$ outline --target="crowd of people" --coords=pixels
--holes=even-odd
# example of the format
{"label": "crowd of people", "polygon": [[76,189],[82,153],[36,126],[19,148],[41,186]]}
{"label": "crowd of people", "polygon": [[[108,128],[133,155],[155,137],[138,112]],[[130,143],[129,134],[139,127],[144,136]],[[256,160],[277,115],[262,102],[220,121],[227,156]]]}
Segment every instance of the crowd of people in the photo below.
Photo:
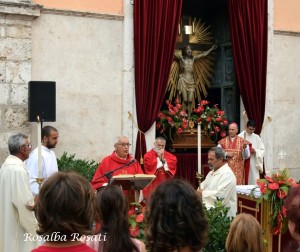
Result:
{"label": "crowd of people", "polygon": [[[244,183],[245,174],[241,164],[253,155],[256,163],[250,169],[249,181],[255,181],[262,170],[263,144],[254,137],[255,122],[249,121],[243,138],[238,136],[238,128],[235,123],[229,124],[229,136],[208,151],[208,163],[210,171],[197,190],[188,182],[174,177],[177,169],[177,159],[173,154],[165,150],[166,140],[160,136],[156,138],[152,149],[145,154],[143,169],[130,153],[129,139],[124,136],[117,137],[114,143],[114,152],[103,159],[90,182],[80,175],[72,172],[59,172],[55,155],[53,150],[58,142],[58,130],[51,126],[45,126],[42,130],[42,186],[37,185],[38,171],[38,150],[31,151],[30,139],[26,135],[19,133],[11,136],[8,141],[9,155],[0,169],[0,197],[1,202],[0,221],[0,252],[13,251],[30,251],[39,252],[62,251],[126,251],[130,252],[159,251],[201,251],[207,242],[209,225],[203,208],[212,208],[219,198],[229,210],[227,215],[233,218],[226,242],[226,251],[232,252],[247,251],[263,251],[263,238],[261,226],[255,218],[248,214],[237,214],[237,202],[236,185]],[[143,173],[155,175],[155,179],[142,190],[141,203],[146,204],[145,221],[145,243],[130,236],[128,218],[130,191],[126,192],[121,186],[111,184],[110,180],[114,175],[139,174]],[[300,186],[290,191],[285,202],[289,224],[289,230],[296,243],[296,248],[300,247]]]}

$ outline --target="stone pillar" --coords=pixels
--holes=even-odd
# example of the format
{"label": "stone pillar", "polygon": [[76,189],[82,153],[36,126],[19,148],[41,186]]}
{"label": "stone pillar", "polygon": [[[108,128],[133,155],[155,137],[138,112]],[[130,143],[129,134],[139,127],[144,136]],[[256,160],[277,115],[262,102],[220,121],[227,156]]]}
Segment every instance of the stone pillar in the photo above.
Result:
{"label": "stone pillar", "polygon": [[8,149],[7,142],[10,135],[20,132],[27,134],[29,133],[28,114],[28,83],[31,79],[31,42],[32,20],[40,16],[42,5],[31,4],[31,1],[18,1],[0,1],[0,166],[8,154]]}
{"label": "stone pillar", "polygon": [[272,170],[274,167],[274,159],[277,159],[276,152],[276,148],[274,145],[274,136],[273,131],[274,133],[273,116],[273,107],[274,99],[273,97],[274,93],[273,89],[274,85],[273,79],[274,67],[274,0],[268,0],[268,61],[267,74],[266,97],[265,117],[261,135],[263,143],[264,141],[266,151],[264,157],[265,170],[268,171]]}

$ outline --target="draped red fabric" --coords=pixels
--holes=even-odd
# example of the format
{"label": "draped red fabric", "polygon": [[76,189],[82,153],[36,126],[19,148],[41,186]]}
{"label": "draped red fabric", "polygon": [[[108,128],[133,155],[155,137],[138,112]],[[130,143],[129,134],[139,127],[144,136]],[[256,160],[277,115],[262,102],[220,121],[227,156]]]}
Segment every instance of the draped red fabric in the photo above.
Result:
{"label": "draped red fabric", "polygon": [[248,118],[256,121],[256,133],[260,133],[262,128],[265,110],[266,90],[267,59],[268,9],[268,0],[228,0],[228,12],[232,43],[232,46],[238,85],[240,92],[247,114]]}
{"label": "draped red fabric", "polygon": [[[134,42],[135,64],[135,85],[136,101],[137,121],[140,132],[147,132],[154,123],[164,99],[166,88],[176,43],[176,37],[181,14],[182,0],[134,0]],[[146,151],[146,144],[144,134],[139,132],[137,138],[136,151],[135,156],[138,161]]]}
{"label": "draped red fabric", "polygon": [[[199,186],[198,181],[196,178],[196,173],[198,170],[198,157],[197,153],[173,153],[177,158],[177,170],[175,176],[177,178],[183,179],[189,182],[196,188]],[[207,153],[202,153],[201,155],[202,169],[202,175],[206,176],[209,171],[209,169],[207,165],[208,160],[208,156]]]}

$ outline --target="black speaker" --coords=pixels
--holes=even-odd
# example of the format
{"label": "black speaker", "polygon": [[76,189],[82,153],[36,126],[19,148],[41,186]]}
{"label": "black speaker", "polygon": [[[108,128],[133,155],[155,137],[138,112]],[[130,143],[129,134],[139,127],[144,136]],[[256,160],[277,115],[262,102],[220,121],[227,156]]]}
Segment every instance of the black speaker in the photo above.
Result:
{"label": "black speaker", "polygon": [[47,121],[52,122],[56,121],[56,82],[52,81],[29,81],[28,106],[28,113],[30,122],[37,122],[37,116],[41,117],[40,118],[41,122]]}

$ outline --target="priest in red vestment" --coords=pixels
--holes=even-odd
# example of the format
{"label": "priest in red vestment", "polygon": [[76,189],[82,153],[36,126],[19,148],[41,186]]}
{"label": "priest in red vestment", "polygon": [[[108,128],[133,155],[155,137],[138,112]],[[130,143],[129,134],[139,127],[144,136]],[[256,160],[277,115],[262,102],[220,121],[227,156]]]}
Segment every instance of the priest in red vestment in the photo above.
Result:
{"label": "priest in red vestment", "polygon": [[111,174],[112,176],[116,175],[125,174],[142,174],[144,173],[141,168],[138,162],[129,154],[129,150],[130,144],[128,138],[124,136],[119,136],[121,137],[117,137],[114,146],[115,150],[112,154],[104,158],[97,169],[95,173],[91,183],[92,187],[96,190],[99,188],[108,184],[108,178],[104,175],[118,168],[123,167],[115,171]]}
{"label": "priest in red vestment", "polygon": [[149,200],[152,191],[161,183],[167,179],[173,178],[176,172],[177,162],[177,158],[173,155],[165,150],[166,140],[162,137],[157,137],[154,143],[154,148],[152,149],[144,155],[144,169],[146,174],[156,175],[156,177],[151,184],[146,187],[143,192],[144,198],[147,200]]}
{"label": "priest in red vestment", "polygon": [[249,158],[250,156],[250,146],[249,148],[250,143],[241,137],[237,136],[238,131],[238,127],[236,123],[231,123],[229,126],[229,136],[222,139],[218,142],[218,147],[221,147],[225,151],[227,159],[227,163],[232,170],[236,177],[237,181],[237,185],[247,184],[247,182],[250,166]]}

